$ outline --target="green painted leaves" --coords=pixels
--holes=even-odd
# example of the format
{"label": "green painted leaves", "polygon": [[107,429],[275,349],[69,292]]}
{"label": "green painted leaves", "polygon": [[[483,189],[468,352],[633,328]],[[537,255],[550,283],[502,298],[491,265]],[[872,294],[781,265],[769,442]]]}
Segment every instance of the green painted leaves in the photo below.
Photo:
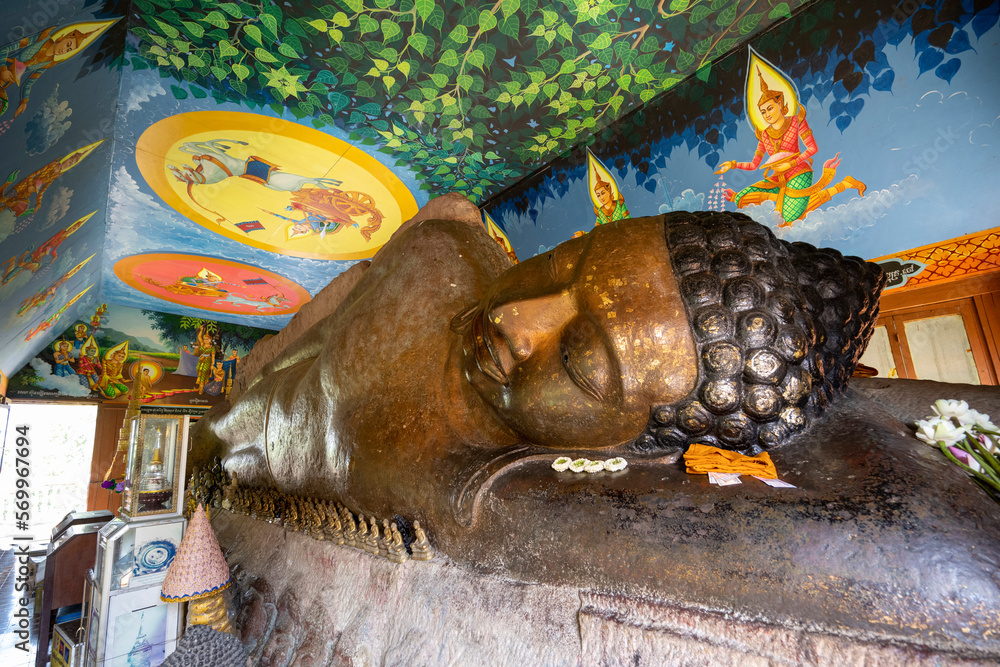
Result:
{"label": "green painted leaves", "polygon": [[140,41],[132,66],[152,66],[189,85],[175,86],[175,96],[210,93],[215,100],[292,114],[319,127],[340,124],[361,144],[380,146],[415,170],[425,189],[459,189],[475,197],[490,193],[639,104],[648,101],[692,74],[708,79],[708,62],[800,5],[805,0],[566,0],[561,4],[530,0],[495,0],[489,3],[430,0],[334,0],[327,2],[180,0],[132,0],[139,20],[130,28]]}

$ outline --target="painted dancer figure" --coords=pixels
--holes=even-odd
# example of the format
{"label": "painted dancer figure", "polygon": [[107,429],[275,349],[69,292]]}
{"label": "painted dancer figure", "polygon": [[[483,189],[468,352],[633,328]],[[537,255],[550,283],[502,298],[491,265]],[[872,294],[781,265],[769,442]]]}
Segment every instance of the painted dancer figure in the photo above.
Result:
{"label": "painted dancer figure", "polygon": [[[751,171],[763,167],[764,179],[737,192],[726,188],[725,197],[739,208],[773,200],[782,219],[781,227],[789,226],[846,189],[855,188],[862,197],[866,188],[865,184],[848,175],[831,187],[839,162],[839,154],[824,163],[819,181],[815,183],[812,159],[818,148],[806,118],[805,108],[798,104],[793,86],[772,81],[774,88],[770,87],[761,70],[762,64],[754,65],[756,56],[751,55],[751,64],[759,80],[760,95],[756,101],[757,114],[751,114],[751,122],[755,127],[758,143],[753,159],[749,162],[724,161],[715,173],[723,174],[732,169]],[[751,86],[747,86],[747,102],[749,107]],[[786,92],[794,99],[786,100]],[[765,155],[770,157],[761,165]]]}
{"label": "painted dancer figure", "polygon": [[26,270],[35,273],[41,268],[41,262],[46,256],[50,256],[53,263],[57,258],[57,249],[65,240],[93,215],[92,213],[81,218],[57,233],[33,250],[26,251],[19,256],[15,255],[2,264],[3,272],[0,278],[0,285],[6,284],[20,273]]}
{"label": "painted dancer figure", "polygon": [[15,170],[9,174],[5,182],[0,188],[0,210],[10,209],[16,217],[33,213],[40,208],[45,191],[59,178],[79,163],[104,141],[103,139],[78,150],[59,160],[55,160],[15,183],[21,170]]}
{"label": "painted dancer figure", "polygon": [[199,356],[196,368],[196,383],[199,395],[203,393],[205,385],[209,382],[212,374],[212,368],[214,367],[217,348],[212,333],[207,330],[203,325],[199,330],[197,334],[197,344],[194,350],[189,350],[187,346],[183,346],[183,350],[190,354]]}
{"label": "painted dancer figure", "polygon": [[27,37],[0,48],[0,117],[8,108],[7,88],[12,85],[19,87],[20,100],[14,116],[19,116],[27,107],[30,91],[37,79],[51,67],[79,53],[119,19],[105,21],[80,23],[58,28],[54,26],[46,28],[39,34]]}
{"label": "painted dancer figure", "polygon": [[592,191],[591,197],[596,218],[595,226],[606,224],[626,219],[631,217],[620,189],[611,173],[603,163],[588,149],[587,150],[589,181]]}

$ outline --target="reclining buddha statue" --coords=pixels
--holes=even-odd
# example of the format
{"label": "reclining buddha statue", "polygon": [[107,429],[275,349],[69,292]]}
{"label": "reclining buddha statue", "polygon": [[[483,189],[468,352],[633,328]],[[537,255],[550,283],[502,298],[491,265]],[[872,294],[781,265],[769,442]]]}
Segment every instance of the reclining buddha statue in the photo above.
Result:
{"label": "reclining buddha statue", "polygon": [[[941,465],[892,418],[846,386],[875,326],[884,274],[879,266],[803,243],[787,243],[742,213],[673,213],[606,224],[516,265],[477,223],[426,218],[406,225],[381,249],[336,307],[276,355],[230,399],[200,420],[193,462],[217,455],[242,484],[336,502],[368,516],[417,518],[440,553],[463,565],[528,581],[567,582],[752,610],[769,618],[789,617],[808,607],[815,620],[846,627],[878,605],[867,588],[827,606],[812,576],[818,572],[847,576],[861,565],[830,546],[848,541],[844,517],[853,516],[851,547],[872,568],[891,551],[891,521],[875,507],[909,493],[916,498],[945,478],[969,487],[958,505],[971,522],[982,516],[972,495],[981,492],[958,472]],[[750,479],[740,487],[711,487],[703,475],[686,475],[677,457],[692,442],[750,455],[768,450],[781,476],[799,488],[779,491]],[[917,603],[899,592],[911,591],[919,558],[897,549],[878,577],[889,608],[880,622],[897,634],[910,632]],[[555,472],[550,463],[561,457],[625,458],[629,468],[587,476]],[[781,593],[792,590],[811,591],[796,608]]]}
{"label": "reclining buddha statue", "polygon": [[[269,365],[229,412],[209,419],[212,434],[225,444],[226,465],[243,483],[273,485],[284,491],[318,497],[329,496],[372,509],[428,507],[432,524],[450,513],[441,501],[456,502],[473,476],[490,460],[569,450],[595,450],[632,459],[659,456],[695,441],[749,454],[776,447],[804,427],[844,388],[873,328],[883,273],[878,266],[828,250],[778,241],[769,230],[743,214],[679,213],[607,224],[515,266],[493,241],[470,225],[428,219],[398,234],[379,254],[335,312]],[[447,493],[427,493],[436,484],[446,485]]]}

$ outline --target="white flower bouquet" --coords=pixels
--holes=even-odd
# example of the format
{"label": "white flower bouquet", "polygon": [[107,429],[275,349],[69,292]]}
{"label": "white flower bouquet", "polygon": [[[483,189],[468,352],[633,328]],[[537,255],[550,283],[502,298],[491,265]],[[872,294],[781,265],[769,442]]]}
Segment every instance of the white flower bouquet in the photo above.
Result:
{"label": "white flower bouquet", "polygon": [[931,406],[934,414],[916,422],[917,430],[916,437],[929,444],[937,446],[946,457],[965,471],[996,500],[1000,503],[1000,444],[1000,429],[990,421],[990,417],[970,408],[966,401],[939,399]]}

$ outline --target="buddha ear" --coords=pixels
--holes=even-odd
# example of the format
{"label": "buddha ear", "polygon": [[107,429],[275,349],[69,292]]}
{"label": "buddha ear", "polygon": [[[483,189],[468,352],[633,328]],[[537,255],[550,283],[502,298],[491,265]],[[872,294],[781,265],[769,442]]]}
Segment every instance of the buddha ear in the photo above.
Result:
{"label": "buddha ear", "polygon": [[479,305],[478,303],[474,303],[454,317],[451,322],[450,327],[453,332],[457,333],[465,330],[472,320]]}

